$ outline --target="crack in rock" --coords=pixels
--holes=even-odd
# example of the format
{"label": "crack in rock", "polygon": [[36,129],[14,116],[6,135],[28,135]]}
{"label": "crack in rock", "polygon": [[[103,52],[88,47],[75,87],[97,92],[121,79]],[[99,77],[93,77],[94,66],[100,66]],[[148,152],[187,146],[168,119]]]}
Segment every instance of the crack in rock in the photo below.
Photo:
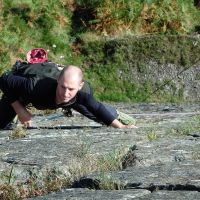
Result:
{"label": "crack in rock", "polygon": [[198,186],[188,184],[184,185],[179,184],[173,185],[174,184],[164,185],[157,185],[151,184],[151,186],[147,188],[140,188],[142,189],[146,189],[152,191],[150,192],[154,192],[160,190],[175,191],[196,191],[200,192],[200,187],[196,187]]}
{"label": "crack in rock", "polygon": [[129,148],[128,152],[123,156],[122,161],[122,169],[126,169],[128,167],[134,166],[136,162],[137,157],[136,156],[134,152],[137,148],[136,145],[133,145],[133,146]]}

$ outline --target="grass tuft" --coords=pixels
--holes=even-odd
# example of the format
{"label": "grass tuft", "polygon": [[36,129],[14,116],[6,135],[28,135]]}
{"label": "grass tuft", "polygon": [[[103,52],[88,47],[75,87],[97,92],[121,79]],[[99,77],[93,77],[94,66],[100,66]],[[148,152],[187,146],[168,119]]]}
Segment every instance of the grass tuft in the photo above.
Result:
{"label": "grass tuft", "polygon": [[147,137],[150,142],[151,142],[158,139],[158,137],[156,133],[155,132],[151,132],[147,134]]}
{"label": "grass tuft", "polygon": [[27,132],[25,128],[21,126],[19,127],[17,127],[10,131],[9,138],[10,139],[16,139],[23,138],[27,136]]}

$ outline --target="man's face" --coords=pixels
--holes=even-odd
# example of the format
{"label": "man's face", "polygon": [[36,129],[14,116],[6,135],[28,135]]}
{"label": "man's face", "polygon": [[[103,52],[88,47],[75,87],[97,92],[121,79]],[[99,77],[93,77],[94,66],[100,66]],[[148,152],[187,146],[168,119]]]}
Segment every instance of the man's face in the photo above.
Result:
{"label": "man's face", "polygon": [[80,80],[76,79],[72,79],[63,76],[58,79],[58,83],[56,91],[56,100],[57,104],[63,103],[67,103],[68,102],[73,98],[74,98],[78,91],[82,88],[84,82],[80,83]]}

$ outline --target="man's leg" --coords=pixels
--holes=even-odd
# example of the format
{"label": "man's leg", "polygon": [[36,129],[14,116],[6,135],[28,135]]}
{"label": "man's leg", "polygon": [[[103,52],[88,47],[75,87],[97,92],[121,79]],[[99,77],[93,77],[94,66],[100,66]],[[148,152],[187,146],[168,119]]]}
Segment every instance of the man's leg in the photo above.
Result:
{"label": "man's leg", "polygon": [[14,110],[10,104],[8,104],[8,102],[6,98],[6,96],[5,98],[4,95],[0,101],[0,129],[3,129],[15,118],[16,114]]}

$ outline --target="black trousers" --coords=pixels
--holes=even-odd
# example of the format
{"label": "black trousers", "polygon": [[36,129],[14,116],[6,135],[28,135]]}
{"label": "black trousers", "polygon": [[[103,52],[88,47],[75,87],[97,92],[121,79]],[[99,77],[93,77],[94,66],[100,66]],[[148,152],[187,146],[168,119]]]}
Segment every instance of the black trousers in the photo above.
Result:
{"label": "black trousers", "polygon": [[2,129],[6,127],[10,122],[12,122],[16,115],[16,114],[13,108],[10,104],[11,99],[8,99],[5,94],[7,93],[10,88],[12,92],[12,89],[16,86],[15,94],[21,91],[28,90],[30,87],[30,83],[27,79],[23,77],[15,76],[15,78],[13,78],[9,75],[13,75],[10,73],[4,73],[0,78],[0,91],[1,89],[4,93],[1,99],[0,100],[0,129]]}
{"label": "black trousers", "polygon": [[[2,96],[4,97],[0,100],[0,129],[2,129],[6,128],[6,126],[12,122],[16,115],[15,111],[14,110],[10,104],[8,102],[6,98],[6,97]],[[85,106],[81,105],[77,105],[77,106],[73,108],[75,110],[94,121],[101,123],[101,121],[96,118]],[[110,111],[117,119],[117,112],[115,108],[109,105],[104,104],[104,105],[108,111]]]}
{"label": "black trousers", "polygon": [[15,118],[16,114],[14,110],[10,104],[9,104],[7,99],[4,95],[0,101],[0,129],[3,129],[4,128]]}

